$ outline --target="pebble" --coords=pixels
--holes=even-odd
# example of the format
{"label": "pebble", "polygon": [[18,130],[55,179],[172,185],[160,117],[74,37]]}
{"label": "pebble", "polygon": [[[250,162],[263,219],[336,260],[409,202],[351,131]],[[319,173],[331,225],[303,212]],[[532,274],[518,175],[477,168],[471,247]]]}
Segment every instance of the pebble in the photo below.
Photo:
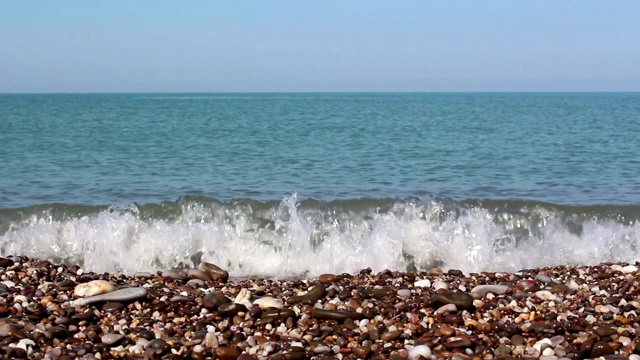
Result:
{"label": "pebble", "polygon": [[403,299],[408,299],[410,298],[412,294],[411,295],[411,290],[407,289],[402,289],[397,291],[397,296],[398,296]]}
{"label": "pebble", "polygon": [[312,317],[320,319],[337,320],[344,320],[348,318],[355,319],[361,319],[365,316],[361,313],[348,311],[334,310],[327,310],[323,309],[313,308],[311,314]]}
{"label": "pebble", "polygon": [[0,267],[2,268],[6,268],[11,267],[14,263],[15,262],[11,259],[3,257],[0,257]]}
{"label": "pebble", "polygon": [[206,262],[200,262],[199,269],[209,276],[213,280],[217,281],[226,282],[229,277],[229,273],[218,266],[214,264]]}
{"label": "pebble", "polygon": [[550,276],[543,274],[538,274],[535,276],[535,280],[537,280],[545,284],[548,284],[552,282],[552,280]]}
{"label": "pebble", "polygon": [[472,296],[466,293],[460,292],[447,292],[443,293],[439,293],[434,296],[435,301],[442,305],[450,304],[454,304],[458,309],[465,310],[471,310],[473,307],[473,302],[474,300]]}
{"label": "pebble", "polygon": [[333,274],[323,274],[318,277],[319,282],[326,285],[334,283],[337,281],[337,277]]}
{"label": "pebble", "polygon": [[433,288],[435,291],[442,290],[449,290],[449,284],[443,281],[435,281],[433,284]]}
{"label": "pebble", "polygon": [[242,304],[234,303],[224,303],[218,307],[218,314],[223,317],[229,317],[237,315],[240,311],[245,312],[248,310],[246,306]]}
{"label": "pebble", "polygon": [[107,281],[103,280],[95,280],[77,285],[74,290],[74,295],[78,297],[84,297],[93,296],[97,295],[104,294],[115,291],[116,287],[111,283]]}
{"label": "pebble", "polygon": [[314,352],[314,353],[318,354],[323,353],[327,353],[331,352],[331,348],[329,346],[323,345],[319,345],[315,347]]}
{"label": "pebble", "polygon": [[219,347],[215,349],[215,353],[218,358],[222,360],[236,360],[240,355],[241,354],[239,350],[235,348],[225,347]]}
{"label": "pebble", "polygon": [[608,343],[604,342],[596,342],[591,350],[591,358],[596,358],[608,355],[612,355],[615,351]]}
{"label": "pebble", "polygon": [[124,335],[120,334],[110,333],[106,334],[104,334],[101,338],[101,342],[106,345],[110,346],[114,346],[121,342],[124,338]]}
{"label": "pebble", "polygon": [[382,334],[380,338],[382,341],[387,342],[397,339],[402,334],[401,332],[396,330],[397,331],[389,331]]}
{"label": "pebble", "polygon": [[481,285],[474,287],[471,291],[471,293],[479,294],[480,296],[484,296],[488,293],[490,292],[494,294],[499,295],[504,294],[509,288],[508,286],[502,285]]}
{"label": "pebble", "polygon": [[219,306],[226,303],[230,303],[231,301],[230,299],[224,296],[218,295],[214,293],[208,293],[203,299],[202,303],[202,307],[209,310],[217,310]]}
{"label": "pebble", "polygon": [[107,302],[102,306],[102,310],[106,312],[110,312],[114,313],[119,311],[123,309],[124,307],[124,305],[122,303],[118,302]]}
{"label": "pebble", "polygon": [[185,269],[184,271],[188,278],[192,280],[199,280],[203,282],[210,281],[212,281],[211,277],[206,273],[203,271],[199,269]]}
{"label": "pebble", "polygon": [[22,328],[19,324],[8,322],[4,322],[6,323],[0,323],[0,337],[5,337],[9,336],[16,331],[18,331],[22,329]]}
{"label": "pebble", "polygon": [[77,307],[85,306],[96,302],[117,301],[127,301],[139,299],[144,297],[147,295],[147,291],[145,288],[137,287],[131,288],[126,288],[118,290],[108,293],[75,300],[69,304],[72,306]]}
{"label": "pebble", "polygon": [[169,346],[168,345],[163,339],[159,339],[157,338],[149,341],[145,347],[147,349],[151,349],[155,351],[156,353],[160,353],[167,350]]}
{"label": "pebble", "polygon": [[306,293],[307,294],[297,296],[293,296],[286,300],[288,304],[302,303],[311,305],[315,303],[326,295],[326,290],[323,284],[317,284]]}
{"label": "pebble", "polygon": [[187,274],[183,271],[174,269],[167,269],[169,270],[164,270],[161,275],[162,277],[183,280],[187,280],[188,278]]}
{"label": "pebble", "polygon": [[[606,264],[590,267],[557,267],[508,273],[443,273],[439,270],[414,274],[386,270],[376,274],[367,268],[357,274],[325,275],[309,279],[245,279],[237,281],[202,280],[204,271],[181,270],[195,281],[187,284],[156,274],[140,277],[82,271],[79,266],[56,265],[23,257],[12,257],[10,269],[0,269],[0,358],[66,359],[71,358],[139,358],[248,360],[359,359],[416,360],[420,359],[493,360],[515,358],[548,360],[599,356],[609,360],[625,359],[638,360],[635,335],[640,292],[635,285],[635,273],[621,271],[630,264]],[[101,279],[125,288],[114,292],[73,300],[76,279],[80,284]],[[543,273],[558,284],[542,282],[539,275]],[[73,308],[68,305],[84,306],[100,302],[99,307]],[[256,297],[249,307],[231,301],[247,302]],[[479,291],[497,286],[497,291]]]}
{"label": "pebble", "polygon": [[250,290],[244,288],[240,290],[240,291],[234,300],[234,303],[239,304],[241,304],[248,308],[250,308],[252,304],[251,302],[252,298],[252,294]]}
{"label": "pebble", "polygon": [[418,360],[421,355],[425,359],[431,356],[432,352],[430,348],[428,346],[424,345],[416,345],[418,346],[414,346],[410,351],[409,349],[408,358],[410,360]]}
{"label": "pebble", "polygon": [[359,346],[355,346],[352,350],[354,354],[357,358],[361,359],[365,359],[371,352],[371,346],[367,345],[363,345]]}
{"label": "pebble", "polygon": [[253,301],[253,305],[258,305],[263,310],[271,307],[279,309],[281,309],[284,307],[284,303],[281,299],[277,299],[273,297],[267,296],[259,298]]}
{"label": "pebble", "polygon": [[434,312],[435,315],[448,313],[453,312],[457,312],[457,310],[458,310],[456,305],[452,303],[448,304],[443,305],[436,310]]}

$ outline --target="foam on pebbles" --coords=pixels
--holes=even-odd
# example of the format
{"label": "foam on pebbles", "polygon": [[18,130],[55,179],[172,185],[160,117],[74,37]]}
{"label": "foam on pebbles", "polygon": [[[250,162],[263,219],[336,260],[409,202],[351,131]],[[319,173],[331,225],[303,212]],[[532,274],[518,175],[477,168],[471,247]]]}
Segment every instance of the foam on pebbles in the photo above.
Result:
{"label": "foam on pebbles", "polygon": [[[65,358],[127,358],[253,360],[263,359],[316,360],[335,358],[342,360],[369,359],[392,360],[449,359],[456,360],[525,358],[546,360],[595,358],[639,360],[640,292],[638,263],[603,264],[577,267],[560,266],[552,268],[525,270],[514,273],[469,273],[437,269],[416,273],[363,270],[356,274],[324,274],[317,278],[228,280],[221,268],[202,265],[198,271],[184,269],[179,272],[147,273],[131,276],[85,272],[77,266],[58,265],[24,257],[4,257],[0,267],[0,358],[60,359]],[[101,279],[123,288],[109,293],[78,298],[75,286]]]}
{"label": "foam on pebbles", "polygon": [[116,290],[116,287],[111,283],[107,281],[103,280],[95,280],[77,285],[74,290],[74,295],[78,297],[84,297],[105,294]]}

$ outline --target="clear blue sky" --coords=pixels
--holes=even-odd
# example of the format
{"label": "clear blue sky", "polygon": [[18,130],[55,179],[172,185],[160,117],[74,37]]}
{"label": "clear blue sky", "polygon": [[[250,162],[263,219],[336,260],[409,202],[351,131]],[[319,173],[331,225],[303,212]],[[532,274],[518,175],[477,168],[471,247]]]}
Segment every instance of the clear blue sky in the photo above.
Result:
{"label": "clear blue sky", "polygon": [[299,91],[640,91],[640,1],[271,1],[16,1],[0,0],[0,92],[172,92]]}

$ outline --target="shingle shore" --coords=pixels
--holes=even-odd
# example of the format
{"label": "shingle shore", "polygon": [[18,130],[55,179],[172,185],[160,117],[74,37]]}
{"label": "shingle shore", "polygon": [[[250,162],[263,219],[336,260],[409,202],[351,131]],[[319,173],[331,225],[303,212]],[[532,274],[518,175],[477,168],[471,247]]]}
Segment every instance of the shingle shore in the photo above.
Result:
{"label": "shingle shore", "polygon": [[78,266],[56,265],[46,261],[15,256],[0,259],[0,357],[42,359],[96,358],[249,360],[254,359],[402,359],[439,358],[462,360],[524,358],[545,360],[595,358],[640,360],[639,319],[636,314],[640,308],[639,263],[533,269],[512,273],[464,274],[460,271],[435,269],[419,273],[362,270],[359,274],[325,274],[317,278],[294,280],[251,279],[230,281],[225,271],[205,262],[198,269],[167,270],[156,274],[142,273],[131,276],[85,272]]}

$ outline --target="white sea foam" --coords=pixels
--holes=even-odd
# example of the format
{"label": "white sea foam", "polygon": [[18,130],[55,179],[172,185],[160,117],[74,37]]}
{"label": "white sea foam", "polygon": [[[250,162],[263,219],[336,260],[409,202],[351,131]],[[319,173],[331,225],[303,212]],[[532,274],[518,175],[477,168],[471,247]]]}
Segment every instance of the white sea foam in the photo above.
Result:
{"label": "white sea foam", "polygon": [[[460,269],[466,272],[493,271],[516,271],[520,269],[567,264],[594,264],[605,261],[636,261],[640,254],[640,223],[597,219],[586,219],[570,226],[557,213],[543,209],[535,211],[531,217],[519,218],[496,214],[482,207],[466,208],[456,212],[447,212],[441,203],[398,202],[388,211],[332,212],[318,208],[299,208],[295,194],[284,199],[281,204],[258,217],[250,207],[230,207],[196,204],[186,205],[178,218],[170,219],[150,219],[140,216],[135,206],[109,209],[96,214],[60,220],[41,215],[34,215],[26,221],[16,223],[0,237],[0,252],[4,255],[15,254],[80,264],[88,271],[134,273],[140,271],[155,271],[178,266],[196,266],[200,260],[215,263],[228,270],[232,276],[263,276],[286,277],[327,273],[356,272],[369,266],[374,270],[424,270],[436,266]],[[271,225],[263,225],[265,216]]]}

